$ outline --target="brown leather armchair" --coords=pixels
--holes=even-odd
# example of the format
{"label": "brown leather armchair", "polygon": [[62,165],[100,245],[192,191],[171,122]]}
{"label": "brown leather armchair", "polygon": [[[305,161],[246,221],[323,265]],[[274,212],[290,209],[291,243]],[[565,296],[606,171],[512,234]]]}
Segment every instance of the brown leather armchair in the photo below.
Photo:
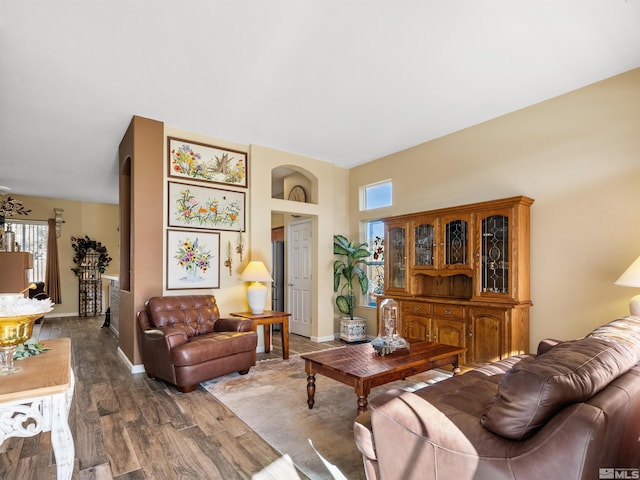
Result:
{"label": "brown leather armchair", "polygon": [[245,375],[255,363],[257,335],[252,329],[252,322],[246,319],[234,318],[221,318],[215,297],[211,295],[184,295],[180,296],[152,297],[146,303],[146,309],[137,313],[138,324],[141,332],[140,343],[145,370],[150,377],[162,379],[177,386],[179,390],[186,393],[195,390],[200,382],[236,371]]}

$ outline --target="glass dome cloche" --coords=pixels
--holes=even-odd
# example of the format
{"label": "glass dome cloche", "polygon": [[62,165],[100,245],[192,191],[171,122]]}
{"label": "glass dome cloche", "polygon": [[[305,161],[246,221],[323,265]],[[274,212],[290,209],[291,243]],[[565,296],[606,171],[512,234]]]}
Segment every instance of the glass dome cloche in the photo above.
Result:
{"label": "glass dome cloche", "polygon": [[399,349],[410,349],[410,344],[397,333],[399,313],[398,303],[391,298],[387,298],[380,303],[379,312],[380,323],[378,336],[370,342],[378,355],[385,355],[393,352]]}

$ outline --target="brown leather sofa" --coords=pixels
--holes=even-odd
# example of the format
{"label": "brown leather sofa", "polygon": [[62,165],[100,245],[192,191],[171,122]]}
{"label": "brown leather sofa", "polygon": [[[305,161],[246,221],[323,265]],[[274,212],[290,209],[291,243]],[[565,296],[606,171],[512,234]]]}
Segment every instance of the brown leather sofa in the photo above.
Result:
{"label": "brown leather sofa", "polygon": [[524,355],[508,358],[412,392],[391,390],[372,399],[369,410],[356,418],[354,429],[356,443],[363,457],[368,480],[483,479],[491,480],[512,479],[524,480],[559,479],[640,478],[640,317],[624,317],[598,328],[584,338],[565,342],[542,341],[536,355]]}
{"label": "brown leather sofa", "polygon": [[149,376],[161,379],[177,386],[180,391],[187,392],[195,390],[200,382],[237,371],[245,375],[255,363],[257,335],[252,329],[252,322],[246,319],[234,318],[221,318],[215,297],[211,295],[184,295],[180,296],[152,297],[146,303],[146,309],[137,313],[137,317],[140,330],[140,343],[145,370]]}

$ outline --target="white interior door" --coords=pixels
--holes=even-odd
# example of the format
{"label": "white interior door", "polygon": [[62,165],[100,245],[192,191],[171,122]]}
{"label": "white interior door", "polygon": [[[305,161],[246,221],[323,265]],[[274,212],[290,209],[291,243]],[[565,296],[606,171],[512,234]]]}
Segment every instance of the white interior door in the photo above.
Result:
{"label": "white interior door", "polygon": [[287,240],[287,288],[288,310],[291,314],[290,321],[290,332],[302,336],[311,337],[312,272],[312,223],[311,219],[289,224]]}

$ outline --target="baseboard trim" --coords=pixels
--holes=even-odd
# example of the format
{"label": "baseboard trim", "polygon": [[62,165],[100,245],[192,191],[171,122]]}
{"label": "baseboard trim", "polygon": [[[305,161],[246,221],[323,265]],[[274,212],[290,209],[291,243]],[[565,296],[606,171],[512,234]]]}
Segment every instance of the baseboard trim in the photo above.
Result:
{"label": "baseboard trim", "polygon": [[311,335],[310,340],[314,342],[319,343],[330,341],[333,341],[339,338],[339,334],[335,334],[333,335],[320,337],[312,336]]}
{"label": "baseboard trim", "polygon": [[132,374],[139,373],[143,373],[146,371],[144,367],[145,366],[141,364],[139,365],[133,365],[129,359],[122,350],[118,346],[117,350],[118,354]]}
{"label": "baseboard trim", "polygon": [[66,313],[47,313],[45,317],[46,318],[50,317],[51,318],[70,317],[75,317],[79,316],[79,312],[70,312]]}

